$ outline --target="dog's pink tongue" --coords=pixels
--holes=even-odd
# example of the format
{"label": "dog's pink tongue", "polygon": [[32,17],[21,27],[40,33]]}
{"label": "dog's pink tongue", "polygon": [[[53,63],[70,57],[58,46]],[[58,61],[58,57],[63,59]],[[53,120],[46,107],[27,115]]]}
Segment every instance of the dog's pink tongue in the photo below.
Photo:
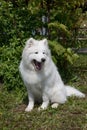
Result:
{"label": "dog's pink tongue", "polygon": [[42,66],[40,62],[36,62],[36,68],[37,70],[41,70],[41,66]]}

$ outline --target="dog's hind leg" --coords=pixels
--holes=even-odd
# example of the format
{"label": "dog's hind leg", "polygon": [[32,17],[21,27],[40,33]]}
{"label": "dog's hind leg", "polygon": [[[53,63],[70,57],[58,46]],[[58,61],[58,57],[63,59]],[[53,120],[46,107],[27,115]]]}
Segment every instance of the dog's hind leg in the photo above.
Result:
{"label": "dog's hind leg", "polygon": [[53,108],[57,108],[59,104],[58,103],[54,103],[50,106]]}

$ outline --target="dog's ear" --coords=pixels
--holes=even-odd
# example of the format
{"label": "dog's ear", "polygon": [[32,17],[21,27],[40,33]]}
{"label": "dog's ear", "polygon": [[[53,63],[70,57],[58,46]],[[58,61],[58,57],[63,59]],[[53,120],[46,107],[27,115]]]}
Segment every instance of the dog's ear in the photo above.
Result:
{"label": "dog's ear", "polygon": [[31,45],[32,47],[34,43],[34,40],[35,39],[31,38],[27,40],[26,44],[30,49]]}
{"label": "dog's ear", "polygon": [[47,39],[43,39],[43,41],[44,45],[48,45],[48,43]]}

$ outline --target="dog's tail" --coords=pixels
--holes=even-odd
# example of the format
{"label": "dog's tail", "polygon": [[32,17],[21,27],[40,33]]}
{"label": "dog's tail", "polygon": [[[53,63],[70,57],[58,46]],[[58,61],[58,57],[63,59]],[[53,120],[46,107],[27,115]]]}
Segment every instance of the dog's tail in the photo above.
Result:
{"label": "dog's tail", "polygon": [[69,86],[66,86],[67,97],[68,96],[74,96],[82,98],[86,97],[85,96],[85,94],[84,94],[78,90],[73,87]]}

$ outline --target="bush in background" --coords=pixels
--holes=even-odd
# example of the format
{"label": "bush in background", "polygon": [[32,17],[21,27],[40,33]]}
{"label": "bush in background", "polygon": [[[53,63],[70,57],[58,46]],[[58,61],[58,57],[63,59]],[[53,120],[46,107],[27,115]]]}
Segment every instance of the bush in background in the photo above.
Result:
{"label": "bush in background", "polygon": [[[51,8],[51,6],[48,2],[46,5],[45,0],[43,4],[44,8],[39,8],[40,4],[42,7],[41,2],[42,1],[38,1],[35,3],[34,1],[30,1],[30,3],[27,3],[24,1],[21,2],[20,0],[16,1],[12,1],[10,0],[6,2],[5,0],[1,0],[0,3],[0,50],[0,76],[1,80],[5,85],[5,86],[8,90],[12,90],[18,88],[22,88],[23,84],[21,79],[20,76],[18,68],[21,58],[22,51],[25,44],[25,42],[29,37],[33,37],[37,39],[41,39],[45,37],[47,37],[49,40],[49,45],[52,52],[52,57],[57,66],[58,66],[59,70],[64,78],[65,79],[70,76],[71,67],[78,56],[69,48],[68,49],[69,44],[67,43],[66,45],[66,41],[60,42],[62,41],[58,40],[57,36],[59,33],[63,36],[69,38],[71,37],[71,32],[70,27],[72,27],[73,26],[72,23],[73,19],[69,21],[69,16],[72,9],[70,9],[70,6],[72,7],[72,2],[69,6],[69,3],[65,5],[63,12],[62,11],[61,12],[62,8],[61,4],[65,4],[60,2],[61,3],[59,8],[57,9],[56,3],[58,2],[56,1],[55,0],[54,8],[56,7],[57,12],[55,14],[55,9],[52,8],[51,13],[52,14],[54,13],[55,17],[52,16],[49,20],[50,20],[52,21],[48,23],[43,23],[41,20],[41,19],[44,14],[47,15],[50,13],[47,10],[49,6],[49,4]],[[47,28],[50,33],[51,39],[48,34],[43,36],[44,35],[40,35],[40,30],[43,26]],[[65,14],[64,10],[68,10],[69,7],[69,12],[69,13],[67,17],[63,17],[65,18],[65,20],[61,21],[63,16],[59,18],[60,14],[64,12]],[[69,27],[67,27],[68,25],[68,21],[70,22],[72,26],[69,25]],[[34,8],[36,3],[37,7],[38,8]],[[64,0],[65,2],[67,1],[65,0]],[[64,75],[68,74],[67,75],[67,76]],[[58,32],[56,31],[59,30]]]}
{"label": "bush in background", "polygon": [[[21,39],[20,39],[15,38],[10,41],[9,46],[4,46],[0,48],[1,58],[0,70],[1,70],[0,72],[0,76],[2,79],[7,89],[10,90],[18,88],[20,89],[23,86],[22,81],[19,74],[19,70],[18,69],[21,58],[22,51],[25,44],[23,40],[22,42]],[[61,71],[61,74],[65,76],[65,75],[67,71],[67,75],[68,74],[70,66],[70,64],[74,64],[72,63],[76,60],[77,56],[77,55],[72,52],[70,48],[66,49],[61,45],[54,41],[49,41],[49,45],[51,49],[52,53],[52,57],[54,61]],[[68,72],[67,70],[68,67]]]}

